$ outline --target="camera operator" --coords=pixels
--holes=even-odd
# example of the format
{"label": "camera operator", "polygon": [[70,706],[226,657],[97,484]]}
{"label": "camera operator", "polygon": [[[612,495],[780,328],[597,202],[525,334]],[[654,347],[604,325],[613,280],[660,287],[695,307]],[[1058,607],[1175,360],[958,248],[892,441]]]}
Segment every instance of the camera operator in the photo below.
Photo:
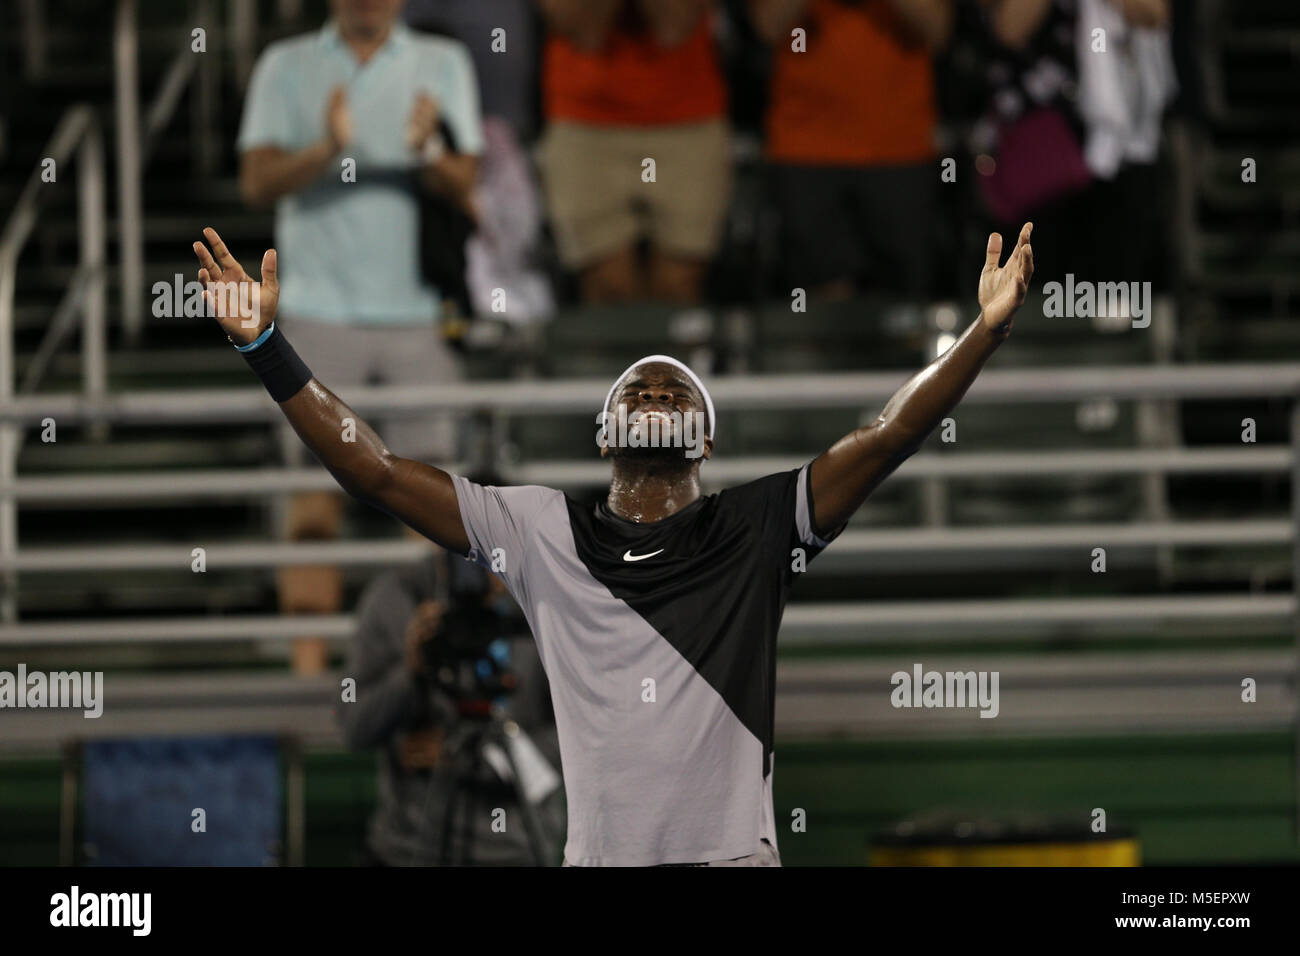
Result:
{"label": "camera operator", "polygon": [[[532,638],[500,580],[479,567],[440,550],[417,564],[385,573],[368,584],[359,602],[356,633],[349,649],[347,675],[356,679],[356,699],[339,705],[339,719],[349,746],[379,750],[377,806],[368,826],[365,862],[375,865],[507,864],[537,865],[539,847],[546,865],[557,863],[562,835],[557,745],[548,687]],[[490,742],[489,726],[519,727],[526,737],[519,781],[504,761],[506,746]],[[530,790],[545,832],[541,840],[530,841],[519,793]],[[489,710],[511,723],[489,723]],[[520,750],[512,743],[511,754],[520,760]]]}

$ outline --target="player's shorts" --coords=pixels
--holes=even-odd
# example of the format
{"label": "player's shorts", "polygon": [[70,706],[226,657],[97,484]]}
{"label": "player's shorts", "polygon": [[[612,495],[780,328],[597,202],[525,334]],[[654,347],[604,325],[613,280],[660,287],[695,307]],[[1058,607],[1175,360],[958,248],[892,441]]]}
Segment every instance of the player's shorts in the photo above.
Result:
{"label": "player's shorts", "polygon": [[[760,849],[754,854],[734,859],[696,863],[676,864],[663,864],[663,866],[700,866],[723,867],[777,867],[781,866],[779,854],[775,847],[764,838],[760,844]],[[566,859],[562,866],[573,866]]]}
{"label": "player's shorts", "polygon": [[[318,380],[346,402],[350,389],[365,385],[429,385],[462,380],[463,374],[457,358],[442,338],[434,320],[413,324],[357,325],[283,316],[277,320],[290,343]],[[416,416],[380,420],[371,424],[396,456],[434,463],[450,463],[457,454],[456,419],[449,413],[421,413]],[[311,455],[292,433],[286,446],[294,463],[303,464]]]}
{"label": "player's shorts", "polygon": [[[579,269],[608,258],[645,237],[654,249],[679,257],[704,260],[711,258],[719,245],[729,200],[731,169],[729,126],[722,118],[693,123],[642,127],[599,126],[568,121],[551,121],[542,140],[538,156],[550,215],[561,258],[567,268]],[[644,160],[655,161],[655,182],[643,182]]]}

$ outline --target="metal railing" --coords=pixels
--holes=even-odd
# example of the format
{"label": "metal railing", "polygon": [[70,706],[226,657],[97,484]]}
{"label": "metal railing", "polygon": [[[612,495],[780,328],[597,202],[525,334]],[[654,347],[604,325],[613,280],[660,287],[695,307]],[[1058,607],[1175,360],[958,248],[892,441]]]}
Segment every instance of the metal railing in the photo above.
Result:
{"label": "metal railing", "polygon": [[[852,556],[1049,551],[1086,547],[1284,546],[1297,540],[1295,507],[1289,518],[954,528],[849,529],[819,564]],[[963,403],[1043,403],[1084,399],[1292,398],[1300,393],[1300,363],[1262,365],[989,370],[975,383]],[[1293,415],[1291,445],[1089,451],[923,454],[906,463],[892,481],[948,477],[1233,473],[1300,474],[1300,427]],[[129,501],[176,502],[212,497],[257,499],[273,492],[329,488],[332,480],[320,469],[260,468],[105,476],[57,476],[0,482],[0,502],[6,506],[95,500],[100,506]],[[281,413],[259,388],[125,393],[90,402],[76,395],[22,396],[0,411],[0,424],[34,423],[47,416],[62,422],[179,423],[200,426],[275,419]],[[499,422],[539,415],[592,414],[606,386],[602,380],[478,382],[449,386],[353,389],[346,397],[361,414],[414,415],[433,410],[490,412]],[[720,408],[771,409],[859,408],[885,401],[901,383],[899,373],[748,376],[716,380],[713,393]],[[422,553],[419,542],[387,540],[323,542],[203,542],[208,570],[324,563],[369,567],[401,563]],[[0,572],[45,574],[103,569],[167,570],[189,566],[191,546],[143,542],[106,547],[18,549],[0,550]],[[1212,595],[1197,603],[1155,594],[1131,599],[1100,599],[1059,603],[1061,617],[1078,623],[1150,620],[1154,614],[1187,618],[1178,607],[1195,608],[1197,615],[1225,618],[1254,613],[1274,621],[1293,612],[1294,595],[1284,605],[1276,596]],[[512,482],[591,487],[606,482],[609,466],[592,461],[486,462]],[[727,484],[801,464],[799,457],[726,458],[724,446],[718,459],[703,466],[707,483]],[[791,627],[814,626],[823,637],[829,627],[881,621],[879,605],[849,604],[815,613],[791,606]],[[1009,601],[964,604],[954,619],[999,626],[1030,605]],[[176,619],[165,624],[177,638],[209,633],[241,634],[255,622],[230,617],[219,622]],[[940,611],[934,603],[903,605],[889,613],[891,626],[913,614],[923,621]],[[58,623],[0,631],[6,642],[57,632]],[[124,632],[110,622],[66,624],[82,636]],[[341,616],[328,631],[344,627]],[[1034,620],[1051,619],[1041,609]]]}
{"label": "metal railing", "polygon": [[[1285,651],[1255,649],[1191,656],[1180,650],[1139,656],[1107,651],[1065,658],[981,654],[978,666],[1003,674],[998,720],[983,720],[962,709],[896,710],[885,693],[863,693],[864,688],[889,688],[891,672],[912,668],[910,653],[867,659],[780,659],[776,669],[776,732],[779,740],[851,736],[855,739],[971,738],[976,737],[1285,732],[1291,719],[1285,694],[1290,664]],[[173,735],[228,733],[291,734],[309,749],[337,749],[347,746],[333,712],[342,671],[311,677],[284,673],[240,671],[109,676],[106,691],[112,702],[98,719],[87,721],[75,710],[48,708],[7,712],[0,755],[49,754],[69,739],[154,735],[161,726]],[[1251,674],[1259,681],[1259,703],[1244,707],[1222,692],[1226,675]],[[969,667],[969,653],[926,659],[938,667]]]}
{"label": "metal railing", "polygon": [[[1001,551],[1076,549],[1100,546],[1123,548],[1288,545],[1294,528],[1286,518],[1268,520],[1176,522],[1121,524],[1026,525],[965,528],[896,528],[847,530],[836,539],[832,557],[823,558],[821,564],[849,557],[947,553],[974,554]],[[312,564],[380,568],[418,559],[426,548],[419,541],[379,540],[271,542],[196,542],[192,544],[134,544],[81,547],[28,548],[11,555],[0,556],[0,571],[30,574],[105,570],[160,571],[186,569],[193,561],[192,549],[201,545],[208,570],[230,570]]]}
{"label": "metal railing", "polygon": [[[1297,600],[1291,594],[1223,594],[1215,595],[1148,595],[1131,597],[1022,599],[1018,598],[929,601],[791,603],[783,616],[781,646],[814,645],[866,646],[876,642],[877,629],[889,628],[888,643],[928,640],[940,634],[945,639],[971,640],[987,636],[990,625],[996,628],[1000,639],[1030,645],[1040,637],[1032,630],[1061,625],[1095,625],[1102,634],[1119,628],[1217,620],[1284,625],[1297,611]],[[252,615],[57,621],[0,625],[0,645],[53,646],[260,640],[290,641],[306,633],[340,639],[352,635],[355,618],[347,614],[318,615]],[[403,549],[393,548],[394,557],[409,560],[423,553],[419,542],[411,542]]]}
{"label": "metal railing", "polygon": [[[1255,447],[1088,451],[1055,451],[1049,455],[1020,452],[943,455],[923,453],[909,460],[891,482],[934,478],[987,477],[1062,477],[1086,475],[1232,473],[1254,474],[1290,472],[1292,451],[1285,445],[1269,445]],[[0,496],[11,496],[24,503],[52,506],[69,505],[81,508],[116,507],[126,502],[146,502],[155,506],[184,506],[196,501],[249,499],[275,493],[335,490],[337,482],[324,468],[289,468],[135,471],[88,475],[48,475],[17,479],[10,485],[0,485]],[[573,488],[597,488],[609,483],[609,465],[596,461],[498,462],[496,470],[509,484],[535,484]],[[752,480],[800,463],[790,456],[745,456],[711,461],[704,476],[705,486],[714,487]],[[467,462],[445,466],[451,472],[465,474],[474,468]]]}
{"label": "metal railing", "polygon": [[[1081,368],[992,369],[982,372],[962,404],[1072,402],[1091,398],[1162,399],[1292,398],[1300,394],[1300,363],[1243,363],[1170,366],[1137,365]],[[610,383],[605,379],[481,381],[423,386],[369,386],[349,389],[344,396],[352,408],[363,415],[417,417],[433,411],[481,412],[510,417],[530,417],[568,413],[587,415],[594,429],[596,413]],[[259,387],[141,391],[115,394],[93,403],[71,393],[20,398],[0,410],[0,421],[34,424],[47,415],[72,423],[102,421],[130,424],[226,425],[237,422],[278,421],[281,412]],[[886,402],[906,376],[895,372],[755,375],[717,378],[710,391],[720,409],[740,407],[746,410],[856,408]]]}
{"label": "metal railing", "polygon": [[123,327],[129,340],[134,341],[142,329],[144,272],[143,255],[143,196],[138,87],[138,33],[136,23],[135,0],[118,0],[115,12],[113,39],[114,83],[114,108],[116,132],[117,201],[118,215],[116,239],[119,244],[120,272],[120,302]]}
{"label": "metal railing", "polygon": [[[75,156],[77,160],[77,187],[79,262],[74,277],[36,354],[35,369],[40,369],[66,333],[76,312],[81,315],[82,393],[80,400],[87,408],[99,405],[106,393],[106,259],[105,168],[101,134],[93,111],[88,106],[75,106],[64,114],[42,152],[42,160],[30,177],[0,237],[0,408],[15,406],[14,309],[18,261],[35,226],[42,201],[60,187],[59,171]],[[23,434],[14,420],[0,420],[0,485],[10,484],[16,476],[16,461]],[[17,514],[14,496],[0,496],[0,555],[13,555],[17,549]],[[16,617],[16,585],[11,576],[4,576],[0,604],[0,619],[11,621]],[[21,386],[25,391],[35,387],[37,379],[30,369]],[[46,171],[52,168],[56,178],[46,182]]]}
{"label": "metal railing", "polygon": [[[60,120],[0,236],[0,408],[15,408],[15,300],[18,260],[36,224],[40,203],[59,183],[58,172],[74,154],[77,158],[79,263],[37,349],[27,366],[16,394],[33,393],[80,316],[83,392],[79,400],[82,408],[101,408],[107,391],[105,162],[103,139],[93,110],[84,104],[70,108]],[[161,131],[171,119],[186,86],[197,76],[194,139],[198,173],[209,173],[218,153],[215,136],[219,54],[204,58],[192,53],[187,30],[141,127],[138,85],[138,32],[135,0],[116,0],[113,35],[114,114],[116,146],[120,304],[125,339],[136,342],[143,328],[144,244],[142,174]],[[39,79],[46,69],[47,28],[40,2],[25,0],[20,10],[25,41],[25,70],[29,80]],[[229,28],[234,39],[235,66],[241,83],[247,80],[255,38],[255,6],[248,0],[232,0]],[[23,435],[13,419],[0,419],[0,486],[12,486]],[[17,550],[16,497],[0,495],[0,563]],[[0,620],[11,621],[16,617],[16,584],[9,571],[0,571]],[[196,0],[193,20],[215,26],[215,8],[211,0]],[[50,183],[44,179],[52,160],[56,176]],[[281,16],[292,11],[283,3]]]}
{"label": "metal railing", "polygon": [[121,274],[120,298],[123,331],[127,342],[138,343],[144,327],[144,234],[143,175],[161,133],[170,122],[187,87],[193,87],[194,100],[191,125],[192,163],[196,179],[209,178],[215,173],[222,149],[219,127],[219,104],[223,48],[219,45],[223,31],[229,36],[230,67],[241,90],[251,73],[256,44],[256,5],[254,0],[230,0],[224,27],[214,0],[196,0],[191,6],[190,22],[207,30],[209,47],[202,55],[193,51],[190,29],[181,30],[178,47],[148,108],[142,127],[139,84],[136,0],[116,0],[113,40],[114,101],[119,218],[118,234]]}

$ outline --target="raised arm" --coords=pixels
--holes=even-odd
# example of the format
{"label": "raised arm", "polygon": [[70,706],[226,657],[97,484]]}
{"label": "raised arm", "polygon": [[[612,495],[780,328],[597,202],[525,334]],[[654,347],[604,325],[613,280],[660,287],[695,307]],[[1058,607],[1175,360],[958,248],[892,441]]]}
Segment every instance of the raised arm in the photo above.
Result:
{"label": "raised arm", "polygon": [[1005,266],[999,267],[1003,238],[995,232],[989,239],[978,291],[981,314],[952,347],[896,391],[873,424],[854,430],[817,458],[810,469],[815,525],[819,533],[828,533],[842,526],[880,483],[921,446],[930,433],[959,402],[992,353],[1010,333],[1014,313],[1023,301],[1033,270],[1032,248],[1029,243],[1032,223],[1023,226],[1015,248]]}
{"label": "raised arm", "polygon": [[[389,513],[437,543],[462,555],[470,548],[451,476],[438,468],[393,455],[378,436],[355,412],[313,377],[290,395],[272,395],[301,439],[349,494]],[[260,283],[253,281],[229,252],[214,229],[203,230],[212,250],[199,241],[193,247],[200,264],[199,279],[204,285],[209,309],[235,346],[248,346],[271,333],[261,348],[271,348],[279,330],[271,331],[278,301],[275,249],[268,250],[263,257]],[[279,355],[264,355],[265,361],[278,363],[270,373],[279,381],[292,380],[292,372],[282,369]]]}

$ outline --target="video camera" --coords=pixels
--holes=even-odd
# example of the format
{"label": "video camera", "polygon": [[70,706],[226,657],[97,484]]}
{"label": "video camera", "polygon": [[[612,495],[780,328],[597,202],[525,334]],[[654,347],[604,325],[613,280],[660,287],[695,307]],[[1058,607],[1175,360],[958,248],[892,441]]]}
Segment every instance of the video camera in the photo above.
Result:
{"label": "video camera", "polygon": [[426,668],[437,688],[454,700],[461,716],[487,718],[495,700],[515,691],[516,681],[508,666],[494,650],[493,644],[516,630],[510,616],[491,604],[490,580],[487,572],[475,564],[449,557],[447,564],[448,583],[448,603],[435,636],[423,645]]}

